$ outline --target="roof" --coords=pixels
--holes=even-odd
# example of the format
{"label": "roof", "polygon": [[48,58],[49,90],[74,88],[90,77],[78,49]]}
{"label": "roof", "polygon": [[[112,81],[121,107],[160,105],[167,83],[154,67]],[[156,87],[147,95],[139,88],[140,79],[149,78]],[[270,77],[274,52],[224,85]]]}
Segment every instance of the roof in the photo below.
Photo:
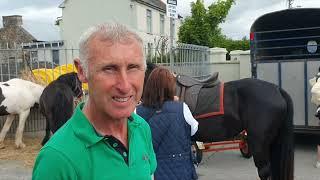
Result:
{"label": "roof", "polygon": [[18,44],[28,42],[32,42],[36,41],[36,38],[34,37],[27,31],[23,28],[19,26],[13,26],[11,27],[1,28],[0,31],[0,42],[5,43],[16,43]]}
{"label": "roof", "polygon": [[166,11],[166,4],[160,0],[134,0],[139,3],[150,7],[154,9],[156,9],[160,11],[165,13]]}
{"label": "roof", "polygon": [[[132,0],[130,1],[135,1],[139,3],[150,7],[154,9],[156,9],[160,11],[165,13],[166,11],[166,4],[160,0]],[[57,7],[61,8],[65,8],[65,4],[66,4],[68,0],[65,0]]]}
{"label": "roof", "polygon": [[313,27],[320,27],[320,21],[316,18],[320,17],[320,8],[296,8],[294,9],[289,9],[278,11],[273,12],[265,14],[256,19],[252,26],[251,27],[250,32],[269,31],[275,30],[290,29],[298,28]]}

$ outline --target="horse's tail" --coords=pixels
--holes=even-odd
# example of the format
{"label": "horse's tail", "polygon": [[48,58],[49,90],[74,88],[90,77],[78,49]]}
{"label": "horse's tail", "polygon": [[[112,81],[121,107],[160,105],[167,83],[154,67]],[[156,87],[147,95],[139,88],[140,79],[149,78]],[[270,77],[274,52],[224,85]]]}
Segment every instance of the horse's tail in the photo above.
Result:
{"label": "horse's tail", "polygon": [[281,128],[280,129],[280,133],[278,137],[278,141],[274,142],[273,141],[271,152],[271,164],[272,174],[273,180],[293,180],[294,178],[294,142],[293,137],[294,139],[293,126],[293,103],[291,98],[287,92],[282,89],[280,89],[280,91],[282,95],[286,102],[286,118],[285,118]]}
{"label": "horse's tail", "polygon": [[51,127],[50,128],[53,134],[68,121],[71,117],[73,113],[73,98],[72,93],[70,90],[69,97],[66,96],[61,94],[57,95],[55,101],[59,103],[60,104],[56,104],[51,107],[52,114],[52,118],[50,123],[49,124],[51,123]]}
{"label": "horse's tail", "polygon": [[46,123],[45,136],[42,141],[41,144],[43,147],[48,140],[49,140],[50,136],[50,132],[49,123],[47,119],[48,119],[46,114],[45,112],[45,108],[43,102],[42,96],[41,95],[39,102],[39,108],[40,112],[46,119]]}

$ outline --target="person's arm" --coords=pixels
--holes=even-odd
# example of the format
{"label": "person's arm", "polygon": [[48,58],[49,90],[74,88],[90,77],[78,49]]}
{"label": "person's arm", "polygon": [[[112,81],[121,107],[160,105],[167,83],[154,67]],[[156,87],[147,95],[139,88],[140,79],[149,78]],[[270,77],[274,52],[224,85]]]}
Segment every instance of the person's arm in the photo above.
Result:
{"label": "person's arm", "polygon": [[198,128],[198,124],[197,120],[195,120],[188,106],[186,105],[188,104],[183,103],[183,113],[186,121],[191,127],[191,136],[192,136],[197,132]]}
{"label": "person's arm", "polygon": [[70,180],[76,180],[77,178],[76,171],[66,157],[61,153],[52,148],[48,147],[42,149],[39,154],[36,160],[33,170],[32,176],[32,180],[44,180],[42,179],[51,180],[63,180],[61,179]]}

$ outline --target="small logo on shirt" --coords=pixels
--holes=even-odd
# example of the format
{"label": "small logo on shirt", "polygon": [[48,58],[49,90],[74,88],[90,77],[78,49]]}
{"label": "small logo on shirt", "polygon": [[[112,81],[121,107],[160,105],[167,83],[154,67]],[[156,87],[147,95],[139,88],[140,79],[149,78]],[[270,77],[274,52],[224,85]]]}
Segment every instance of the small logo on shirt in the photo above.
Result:
{"label": "small logo on shirt", "polygon": [[148,161],[149,160],[149,156],[146,154],[145,153],[142,157],[142,158],[144,161]]}

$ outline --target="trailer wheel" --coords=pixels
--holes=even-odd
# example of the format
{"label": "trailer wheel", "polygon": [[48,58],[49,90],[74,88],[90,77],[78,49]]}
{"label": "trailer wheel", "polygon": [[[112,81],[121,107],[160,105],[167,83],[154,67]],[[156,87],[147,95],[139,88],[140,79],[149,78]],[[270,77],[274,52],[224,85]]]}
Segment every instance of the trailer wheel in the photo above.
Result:
{"label": "trailer wheel", "polygon": [[246,136],[242,138],[243,143],[241,149],[240,147],[240,151],[243,157],[248,159],[252,157],[252,153],[247,142],[247,140]]}

